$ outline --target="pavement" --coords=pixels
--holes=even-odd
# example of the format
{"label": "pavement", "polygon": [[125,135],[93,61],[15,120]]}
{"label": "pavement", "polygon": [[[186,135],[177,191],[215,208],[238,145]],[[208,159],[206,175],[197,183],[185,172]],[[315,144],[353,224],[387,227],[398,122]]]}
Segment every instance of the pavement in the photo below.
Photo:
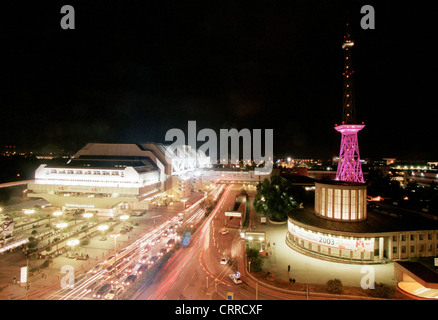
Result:
{"label": "pavement", "polygon": [[[375,282],[381,282],[392,288],[396,287],[397,281],[394,276],[394,263],[366,265],[347,264],[339,262],[334,262],[322,260],[307,256],[292,249],[286,243],[287,223],[281,224],[274,224],[268,221],[264,224],[261,223],[259,217],[255,212],[254,208],[251,204],[250,211],[250,225],[253,231],[266,232],[266,242],[269,243],[268,248],[268,257],[264,257],[263,270],[274,274],[275,278],[286,281],[293,278],[297,282],[311,284],[326,284],[328,280],[335,279],[340,279],[343,285],[348,286],[361,287],[361,282],[367,276],[372,276],[373,272]],[[255,192],[249,192],[249,202],[252,204]],[[290,271],[287,270],[290,265]]]}

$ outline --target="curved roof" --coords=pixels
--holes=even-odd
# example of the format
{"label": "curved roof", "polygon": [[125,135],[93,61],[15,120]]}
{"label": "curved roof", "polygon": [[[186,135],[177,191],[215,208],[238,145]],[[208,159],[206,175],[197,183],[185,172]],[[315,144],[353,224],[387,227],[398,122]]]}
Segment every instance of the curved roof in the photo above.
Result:
{"label": "curved roof", "polygon": [[323,218],[316,215],[313,210],[305,209],[295,209],[289,214],[289,218],[298,223],[311,227],[328,230],[332,232],[339,233],[363,234],[370,233],[382,233],[407,231],[430,230],[438,230],[438,221],[428,219],[416,214],[404,214],[397,217],[375,212],[371,209],[367,209],[367,219],[363,221],[354,222],[340,221],[335,221]]}

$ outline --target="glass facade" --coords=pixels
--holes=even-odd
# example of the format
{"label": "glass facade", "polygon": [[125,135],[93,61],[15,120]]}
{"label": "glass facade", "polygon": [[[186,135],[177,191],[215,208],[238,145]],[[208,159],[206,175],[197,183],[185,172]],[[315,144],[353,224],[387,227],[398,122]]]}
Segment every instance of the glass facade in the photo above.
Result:
{"label": "glass facade", "polygon": [[366,186],[359,186],[355,185],[351,186],[339,185],[322,184],[317,183],[315,191],[315,211],[317,215],[332,219],[346,221],[361,221],[366,219]]}

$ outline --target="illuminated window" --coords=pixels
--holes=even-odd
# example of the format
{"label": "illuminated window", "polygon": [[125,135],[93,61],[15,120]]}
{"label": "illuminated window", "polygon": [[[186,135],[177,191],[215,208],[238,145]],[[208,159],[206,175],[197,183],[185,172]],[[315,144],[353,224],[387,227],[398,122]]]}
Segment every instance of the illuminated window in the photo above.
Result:
{"label": "illuminated window", "polygon": [[333,205],[333,189],[329,189],[331,188],[327,189],[327,217],[333,218],[333,211],[332,213]]}
{"label": "illuminated window", "polygon": [[327,189],[323,188],[321,190],[321,215],[325,216],[326,214],[326,206],[325,208],[326,202],[326,190]]}
{"label": "illuminated window", "polygon": [[334,198],[334,218],[337,219],[341,219],[341,190],[337,189],[335,189]]}
{"label": "illuminated window", "polygon": [[349,194],[349,190],[342,190],[342,196],[343,194],[342,203],[342,219],[344,220],[348,220],[349,218],[350,199]]}
{"label": "illuminated window", "polygon": [[351,190],[351,198],[350,196],[351,202],[351,218],[352,220],[356,220],[356,208],[357,194],[357,190]]}

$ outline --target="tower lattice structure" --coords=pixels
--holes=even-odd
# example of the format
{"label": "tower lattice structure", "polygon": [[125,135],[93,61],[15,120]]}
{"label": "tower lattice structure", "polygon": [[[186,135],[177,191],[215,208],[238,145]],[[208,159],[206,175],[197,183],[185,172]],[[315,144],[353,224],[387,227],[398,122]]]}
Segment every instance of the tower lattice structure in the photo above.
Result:
{"label": "tower lattice structure", "polygon": [[352,62],[351,58],[352,54],[351,50],[354,45],[354,42],[351,37],[348,31],[342,44],[342,48],[344,51],[344,70],[343,75],[344,79],[343,96],[343,104],[342,125],[334,127],[342,135],[336,179],[337,180],[348,182],[355,182],[364,183],[364,181],[360,158],[358,139],[357,133],[365,127],[365,124],[356,124],[356,111],[354,91]]}

